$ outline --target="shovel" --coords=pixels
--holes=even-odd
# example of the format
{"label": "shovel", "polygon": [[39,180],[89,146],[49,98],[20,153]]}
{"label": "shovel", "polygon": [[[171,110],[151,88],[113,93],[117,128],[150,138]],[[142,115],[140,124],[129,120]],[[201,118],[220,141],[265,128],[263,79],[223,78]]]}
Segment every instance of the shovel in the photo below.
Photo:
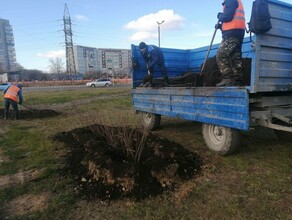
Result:
{"label": "shovel", "polygon": [[36,110],[28,106],[21,104],[22,107],[23,105],[23,107],[33,111],[34,110]]}
{"label": "shovel", "polygon": [[149,68],[149,64],[147,62],[146,64],[147,69],[148,73],[147,71],[148,75],[151,75]]}
{"label": "shovel", "polygon": [[[150,86],[148,85],[152,83],[149,82],[151,74],[149,68],[148,62],[146,63],[147,73],[147,77],[145,76],[143,81],[141,85],[139,85],[145,87]],[[147,80],[144,84],[145,79],[147,79]]]}
{"label": "shovel", "polygon": [[216,35],[217,29],[218,24],[219,26],[219,20],[218,18],[217,23],[215,27],[215,30],[213,34],[213,38],[212,36],[211,42],[206,55],[204,62],[201,69],[200,76],[204,75],[203,74],[203,71],[205,67],[206,62],[209,56],[211,48],[212,48],[213,42]]}

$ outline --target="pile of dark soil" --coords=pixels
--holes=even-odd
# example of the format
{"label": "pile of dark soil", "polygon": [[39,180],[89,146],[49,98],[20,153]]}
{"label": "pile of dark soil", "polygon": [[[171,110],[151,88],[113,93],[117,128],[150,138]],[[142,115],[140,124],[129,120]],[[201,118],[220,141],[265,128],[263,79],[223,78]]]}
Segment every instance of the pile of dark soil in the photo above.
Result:
{"label": "pile of dark soil", "polygon": [[[29,119],[34,119],[47,118],[56,116],[60,114],[60,113],[50,109],[29,109],[27,110],[19,110],[19,118],[24,120]],[[13,119],[15,118],[15,113],[13,109],[10,109],[8,118]],[[4,114],[4,110],[2,109],[1,108],[0,113],[3,116],[0,118],[3,118]]]}
{"label": "pile of dark soil", "polygon": [[[203,73],[203,79],[205,86],[217,86],[215,85],[223,80],[222,75],[219,69],[216,60],[216,56],[209,58],[206,62]],[[246,86],[250,85],[251,67],[251,59],[249,58],[242,58],[243,68],[243,75],[244,85]]]}
{"label": "pile of dark soil", "polygon": [[58,134],[53,139],[63,142],[68,148],[66,168],[64,170],[65,174],[74,179],[75,183],[75,193],[82,198],[87,199],[113,200],[121,198],[132,198],[139,200],[158,195],[162,193],[166,190],[173,190],[184,181],[188,180],[197,176],[201,172],[202,161],[199,155],[189,152],[180,145],[176,143],[158,137],[150,133],[146,134],[134,129],[123,127],[112,127],[95,124],[94,125]]}
{"label": "pile of dark soil", "polygon": [[[167,86],[174,87],[180,87],[184,86],[188,87],[195,86],[203,86],[203,82],[201,82],[201,79],[200,74],[193,72],[186,72],[181,75],[182,76],[173,77],[169,77],[169,85]],[[165,82],[163,81],[165,80],[153,78],[153,85],[156,86],[164,86]]]}
{"label": "pile of dark soil", "polygon": [[[169,87],[193,86],[200,87],[204,86],[211,87],[215,87],[217,83],[221,82],[223,78],[216,61],[216,57],[215,56],[206,60],[206,63],[202,75],[199,73],[188,72],[184,73],[180,76],[172,78],[169,78]],[[251,58],[242,58],[243,70],[243,85],[246,86],[250,85],[251,71]],[[164,82],[163,80],[158,78],[154,78],[153,81],[153,86],[164,86]]]}

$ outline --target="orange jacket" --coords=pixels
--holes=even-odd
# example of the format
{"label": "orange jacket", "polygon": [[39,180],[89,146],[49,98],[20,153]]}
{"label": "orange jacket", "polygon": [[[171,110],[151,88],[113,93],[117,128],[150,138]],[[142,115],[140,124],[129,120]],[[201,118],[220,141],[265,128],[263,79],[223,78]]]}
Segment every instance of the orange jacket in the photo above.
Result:
{"label": "orange jacket", "polygon": [[[241,29],[245,30],[245,15],[243,5],[241,0],[238,0],[238,6],[235,12],[233,19],[229,22],[224,22],[222,25],[222,31],[225,31],[235,29]],[[223,12],[225,7],[225,5],[223,8]]]}
{"label": "orange jacket", "polygon": [[13,86],[10,86],[4,95],[4,98],[8,98],[16,102],[18,102],[18,93],[20,90],[20,88],[16,86],[12,85]]}

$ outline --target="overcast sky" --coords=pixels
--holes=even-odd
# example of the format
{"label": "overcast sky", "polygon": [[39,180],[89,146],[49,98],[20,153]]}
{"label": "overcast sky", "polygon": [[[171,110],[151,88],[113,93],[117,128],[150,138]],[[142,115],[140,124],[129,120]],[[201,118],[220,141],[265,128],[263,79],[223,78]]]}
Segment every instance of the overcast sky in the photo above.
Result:
{"label": "overcast sky", "polygon": [[[143,1],[125,0],[121,1],[117,0],[69,0],[65,1],[61,0],[2,0],[0,10],[0,18],[9,20],[12,26],[14,34],[17,62],[24,67],[28,69],[36,69],[47,71],[50,58],[61,57],[65,62],[65,43],[63,19],[65,4],[67,4],[72,22],[73,38],[73,43],[79,45],[100,48],[109,48],[130,49],[131,44],[137,44],[141,41],[145,41],[146,43],[158,45],[158,22],[165,22],[160,25],[161,31],[161,47],[186,49],[190,49],[209,45],[214,31],[214,26],[217,20],[216,16],[218,12],[222,11],[222,1],[210,0],[151,0]],[[246,20],[249,21],[251,12],[252,0],[243,0],[246,14]],[[214,43],[219,43],[221,39],[221,33],[218,31]],[[292,0],[283,0],[283,2],[292,4]]]}

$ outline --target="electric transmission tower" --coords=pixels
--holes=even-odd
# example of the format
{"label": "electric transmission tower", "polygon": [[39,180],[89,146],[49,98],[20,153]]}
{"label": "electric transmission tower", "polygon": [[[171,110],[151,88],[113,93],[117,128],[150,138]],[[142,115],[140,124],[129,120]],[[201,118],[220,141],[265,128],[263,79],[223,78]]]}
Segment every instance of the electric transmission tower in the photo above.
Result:
{"label": "electric transmission tower", "polygon": [[76,76],[76,69],[74,55],[73,48],[73,44],[72,35],[73,37],[71,25],[71,20],[67,4],[65,4],[63,20],[64,24],[65,41],[66,51],[66,68],[67,74],[69,74],[72,81]]}

